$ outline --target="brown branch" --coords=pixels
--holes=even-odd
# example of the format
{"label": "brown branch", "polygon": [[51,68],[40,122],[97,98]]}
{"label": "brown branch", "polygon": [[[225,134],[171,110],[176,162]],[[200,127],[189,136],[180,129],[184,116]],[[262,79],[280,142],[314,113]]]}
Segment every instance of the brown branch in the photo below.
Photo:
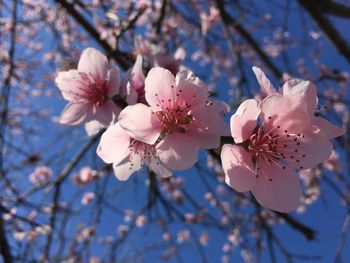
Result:
{"label": "brown branch", "polygon": [[284,219],[291,227],[299,232],[304,235],[305,238],[310,241],[315,239],[316,231],[311,228],[310,227],[303,224],[290,215],[289,214],[277,212],[275,210],[275,214]]}
{"label": "brown branch", "polygon": [[336,2],[331,0],[322,0],[317,3],[320,7],[323,12],[326,13],[336,16],[344,18],[350,18],[350,6],[347,6],[341,3]]}
{"label": "brown branch", "polygon": [[9,263],[13,262],[12,257],[10,250],[10,249],[6,235],[6,232],[4,226],[4,222],[2,217],[2,213],[0,213],[0,249],[3,259],[5,263]]}
{"label": "brown branch", "polygon": [[155,23],[156,33],[158,35],[160,35],[162,27],[163,22],[164,20],[167,7],[168,4],[170,4],[168,0],[162,0],[162,3],[160,13],[158,18]]}

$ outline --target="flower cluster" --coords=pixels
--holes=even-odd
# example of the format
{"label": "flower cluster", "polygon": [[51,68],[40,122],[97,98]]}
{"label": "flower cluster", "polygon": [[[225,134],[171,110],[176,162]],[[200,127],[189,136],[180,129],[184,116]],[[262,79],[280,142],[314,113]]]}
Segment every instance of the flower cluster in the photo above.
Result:
{"label": "flower cluster", "polygon": [[[223,101],[213,100],[210,96],[210,91],[189,69],[179,70],[179,60],[169,56],[160,68],[156,55],[152,61],[148,52],[140,52],[133,67],[125,75],[124,79],[120,82],[119,69],[108,66],[107,58],[95,49],[89,48],[82,53],[77,69],[59,73],[56,82],[64,98],[69,101],[60,118],[62,124],[74,125],[85,122],[88,134],[94,134],[102,127],[108,127],[101,137],[97,152],[98,156],[106,163],[111,164],[118,179],[125,180],[133,173],[141,169],[145,165],[159,176],[168,177],[173,171],[191,168],[197,161],[199,150],[218,148],[222,137],[229,134],[229,129],[222,117],[229,111],[227,106]],[[221,158],[227,184],[239,192],[251,191],[256,198],[264,207],[283,212],[288,212],[296,209],[300,203],[300,188],[296,170],[310,168],[328,159],[332,152],[331,139],[343,134],[345,130],[332,124],[318,114],[316,88],[311,82],[297,79],[289,79],[278,92],[259,68],[253,67],[254,71],[261,87],[264,98],[260,101],[249,99],[243,102],[231,118],[230,126],[234,144],[226,144],[222,147]],[[130,105],[123,109],[119,108],[113,101],[113,96],[119,96]],[[152,68],[144,75],[143,61],[145,57]]]}
{"label": "flower cluster", "polygon": [[337,127],[318,115],[315,111],[317,104],[316,88],[311,82],[296,79],[292,79],[286,82],[278,93],[260,69],[253,68],[262,89],[267,95],[262,101],[258,102],[252,99],[244,101],[230,119],[231,132],[235,145],[224,144],[221,154],[222,163],[226,176],[226,183],[239,192],[250,191],[263,206],[282,212],[288,212],[296,209],[300,201],[300,188],[298,178],[295,174],[295,170],[310,168],[328,159],[332,152],[332,145],[330,139],[340,136],[345,132],[344,128]]}

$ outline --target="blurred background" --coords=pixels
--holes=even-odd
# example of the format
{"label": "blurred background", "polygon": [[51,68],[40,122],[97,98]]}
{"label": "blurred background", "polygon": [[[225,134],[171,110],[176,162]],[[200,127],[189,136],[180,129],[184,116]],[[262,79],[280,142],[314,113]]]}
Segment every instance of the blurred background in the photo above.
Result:
{"label": "blurred background", "polygon": [[116,179],[110,166],[103,163],[96,154],[100,134],[91,137],[87,136],[83,125],[71,127],[58,125],[58,118],[66,103],[54,82],[58,72],[76,68],[81,52],[88,47],[93,47],[104,53],[112,64],[120,68],[122,77],[133,66],[137,55],[143,55],[145,72],[155,64],[175,71],[189,67],[212,91],[212,96],[228,103],[231,111],[226,118],[227,122],[242,101],[248,98],[262,99],[263,95],[251,69],[254,65],[262,68],[276,88],[281,87],[287,79],[296,78],[311,80],[317,85],[319,113],[339,126],[349,127],[350,2],[338,0],[245,0],[129,0],[125,1],[97,0],[1,0],[0,5],[0,149],[0,247],[3,262],[298,262],[350,262],[349,226],[350,222],[350,143],[348,134],[334,140],[334,151],[329,160],[312,169],[299,171],[303,192],[301,205],[296,212],[284,214],[265,209],[255,202],[250,193],[238,193],[226,185],[219,157],[220,149],[200,152],[199,160],[193,168],[175,173],[169,178],[158,177],[144,168],[124,183]]}

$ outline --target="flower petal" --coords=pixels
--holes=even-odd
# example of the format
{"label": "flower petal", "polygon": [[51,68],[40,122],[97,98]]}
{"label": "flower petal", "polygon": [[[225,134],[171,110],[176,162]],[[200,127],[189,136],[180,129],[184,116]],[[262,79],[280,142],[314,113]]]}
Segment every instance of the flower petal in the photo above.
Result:
{"label": "flower petal", "polygon": [[69,101],[79,101],[86,100],[83,98],[84,92],[82,86],[85,86],[81,83],[84,83],[82,77],[77,70],[71,70],[67,71],[59,72],[56,78],[55,77],[55,82],[62,94],[63,98]]}
{"label": "flower petal", "polygon": [[254,72],[258,82],[261,87],[262,91],[267,95],[274,94],[272,93],[277,93],[277,91],[273,86],[269,80],[261,69],[255,66],[252,69]]}
{"label": "flower petal", "polygon": [[176,94],[176,98],[177,104],[183,107],[186,107],[186,105],[190,105],[190,108],[193,110],[204,107],[208,98],[209,89],[201,82],[199,78],[195,76],[193,72],[189,70],[183,70],[178,72],[175,79],[176,86],[175,90]]}
{"label": "flower petal", "polygon": [[118,179],[122,181],[126,181],[133,173],[141,169],[142,166],[141,157],[139,154],[134,155],[130,161],[128,157],[124,159],[124,160],[117,164],[113,163],[113,168],[115,175]]}
{"label": "flower petal", "polygon": [[159,176],[160,176],[164,178],[172,176],[172,172],[165,166],[159,161],[160,162],[157,162],[153,160],[149,165],[149,168]]}
{"label": "flower petal", "polygon": [[263,206],[276,211],[283,212],[290,212],[294,210],[299,206],[300,202],[301,191],[297,175],[295,173],[291,168],[282,169],[281,167],[274,165],[270,165],[266,162],[262,162],[260,166],[259,175],[253,188],[252,192],[255,197]]}
{"label": "flower petal", "polygon": [[103,80],[105,79],[107,75],[108,65],[107,57],[97,50],[93,48],[87,48],[82,52],[78,65],[78,71],[81,72],[87,73],[87,74],[91,73],[92,75],[97,76],[101,79]]}
{"label": "flower petal", "polygon": [[345,127],[341,127],[334,125],[327,120],[321,117],[315,117],[313,120],[313,124],[317,126],[321,131],[328,139],[332,139],[343,135],[346,131],[346,129]]}
{"label": "flower petal", "polygon": [[231,118],[230,120],[231,134],[233,138],[236,143],[240,143],[246,140],[251,136],[253,131],[257,125],[257,119],[261,110],[257,107],[257,103],[254,99],[250,99],[243,102],[239,107],[236,112]]}
{"label": "flower petal", "polygon": [[108,79],[107,86],[107,94],[109,98],[111,98],[119,93],[120,89],[120,76],[119,69],[116,67],[112,67],[109,71],[108,69],[107,78]]}
{"label": "flower petal", "polygon": [[186,133],[197,139],[199,141],[201,148],[210,149],[219,147],[220,143],[221,136],[229,136],[229,130],[228,125],[224,122],[223,115],[227,113],[228,110],[225,103],[218,101],[214,100],[211,105],[207,105],[199,110],[193,113],[194,121],[190,124],[188,129]]}
{"label": "flower petal", "polygon": [[154,111],[162,110],[162,107],[167,107],[169,104],[169,100],[174,101],[176,96],[175,93],[175,79],[173,75],[169,70],[159,67],[155,67],[150,70],[145,80],[145,96],[147,101]]}
{"label": "flower petal", "polygon": [[160,159],[166,166],[172,170],[180,170],[189,168],[193,166],[197,162],[197,158],[198,152],[200,147],[198,141],[194,138],[184,133],[172,133],[164,138],[156,147],[157,153]]}
{"label": "flower petal", "polygon": [[130,137],[128,133],[120,127],[119,122],[109,127],[102,135],[100,142],[97,148],[97,155],[106,163],[111,163],[118,164],[129,155],[130,151],[129,152]]}
{"label": "flower petal", "polygon": [[258,104],[261,111],[260,117],[262,122],[262,125],[269,130],[274,126],[278,126],[276,123],[285,125],[285,122],[290,121],[297,119],[301,119],[306,124],[310,125],[310,116],[306,110],[306,105],[301,95],[297,94],[289,96],[285,96],[280,94],[272,94],[268,96]]}
{"label": "flower petal", "polygon": [[140,141],[150,144],[154,144],[160,135],[161,125],[157,118],[155,118],[150,107],[140,103],[134,105],[126,107],[119,115],[119,120],[120,126],[131,133],[133,138]]}
{"label": "flower petal", "polygon": [[252,156],[242,147],[234,145],[225,144],[222,148],[221,154],[221,158],[223,169],[225,173],[225,182],[234,189],[239,192],[250,191],[254,187],[256,179],[254,172],[252,160]]}
{"label": "flower petal", "polygon": [[106,127],[105,125],[96,120],[92,120],[90,121],[85,123],[84,128],[85,126],[85,130],[88,136],[93,136],[99,132],[102,129]]}
{"label": "flower petal", "polygon": [[299,95],[302,97],[303,103],[306,107],[306,110],[310,116],[313,116],[314,114],[315,109],[317,105],[317,91],[315,86],[312,82],[299,79],[291,79],[284,84],[282,88],[282,93],[284,96],[288,96]]}
{"label": "flower petal", "polygon": [[314,130],[303,131],[303,137],[299,139],[299,146],[294,146],[298,151],[298,153],[292,153],[289,155],[294,155],[293,159],[287,157],[286,162],[289,166],[297,169],[301,168],[305,169],[306,168],[311,168],[327,160],[331,156],[333,146],[330,140],[318,129],[314,127]]}
{"label": "flower petal", "polygon": [[143,73],[142,67],[143,59],[141,55],[137,55],[137,57],[134,65],[131,71],[131,75],[130,80],[132,86],[135,91],[136,89],[136,91],[142,88],[143,89],[144,87],[145,77]]}
{"label": "flower petal", "polygon": [[107,100],[106,102],[101,105],[95,108],[95,112],[93,116],[93,119],[98,121],[106,127],[114,123],[117,119],[121,111],[121,109],[111,100]]}
{"label": "flower petal", "polygon": [[60,124],[67,125],[75,125],[79,124],[83,122],[90,121],[92,117],[92,113],[91,108],[92,108],[91,104],[82,102],[83,103],[75,102],[71,102],[66,105],[66,106],[62,112],[59,120]]}

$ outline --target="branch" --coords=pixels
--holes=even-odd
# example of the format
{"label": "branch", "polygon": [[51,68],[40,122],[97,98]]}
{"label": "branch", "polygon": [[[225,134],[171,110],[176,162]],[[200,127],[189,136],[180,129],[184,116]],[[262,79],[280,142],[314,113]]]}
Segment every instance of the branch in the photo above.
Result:
{"label": "branch", "polygon": [[55,189],[53,196],[52,208],[52,212],[50,216],[50,226],[51,230],[47,237],[44,252],[44,259],[47,260],[49,259],[49,254],[55,227],[56,218],[57,216],[59,196],[60,196],[62,183],[67,177],[72,170],[87,152],[90,148],[97,140],[106,129],[101,129],[97,134],[90,138],[90,139],[80,150],[64,168],[61,172],[59,176],[47,186],[46,190],[49,191],[53,185]]}
{"label": "branch", "polygon": [[325,13],[344,18],[350,18],[350,6],[347,6],[341,3],[336,2],[329,0],[323,0],[319,3],[321,10]]}
{"label": "branch", "polygon": [[228,12],[225,10],[225,6],[224,5],[223,0],[215,0],[216,5],[219,10],[220,14],[222,20],[225,25],[232,25],[236,31],[247,43],[256,53],[261,59],[271,70],[278,79],[282,78],[282,73],[278,68],[270,59],[264,51],[262,50],[257,42],[249,33],[243,26],[239,21],[230,16]]}
{"label": "branch", "polygon": [[114,50],[111,46],[106,40],[102,39],[101,38],[99,32],[75,9],[74,5],[70,3],[65,0],[55,0],[55,2],[60,4],[72,17],[75,21],[79,24],[98,42],[109,56],[115,60],[124,70],[126,70],[130,67],[130,63],[124,59],[126,55],[126,54],[118,50]]}
{"label": "branch", "polygon": [[350,48],[349,44],[342,36],[337,30],[333,24],[321,11],[320,7],[316,4],[315,5],[315,1],[309,0],[298,0],[299,4],[303,6],[303,7],[310,15],[321,30],[323,31],[330,41],[345,58],[350,62]]}
{"label": "branch", "polygon": [[6,232],[4,226],[3,218],[1,212],[0,217],[0,249],[3,259],[5,263],[9,263],[13,262],[12,257],[9,246],[8,241],[6,236]]}
{"label": "branch", "polygon": [[277,215],[285,220],[291,227],[299,232],[304,235],[306,239],[310,241],[315,239],[316,231],[313,229],[303,224],[299,221],[298,222],[295,218],[288,214],[274,211],[276,215]]}

